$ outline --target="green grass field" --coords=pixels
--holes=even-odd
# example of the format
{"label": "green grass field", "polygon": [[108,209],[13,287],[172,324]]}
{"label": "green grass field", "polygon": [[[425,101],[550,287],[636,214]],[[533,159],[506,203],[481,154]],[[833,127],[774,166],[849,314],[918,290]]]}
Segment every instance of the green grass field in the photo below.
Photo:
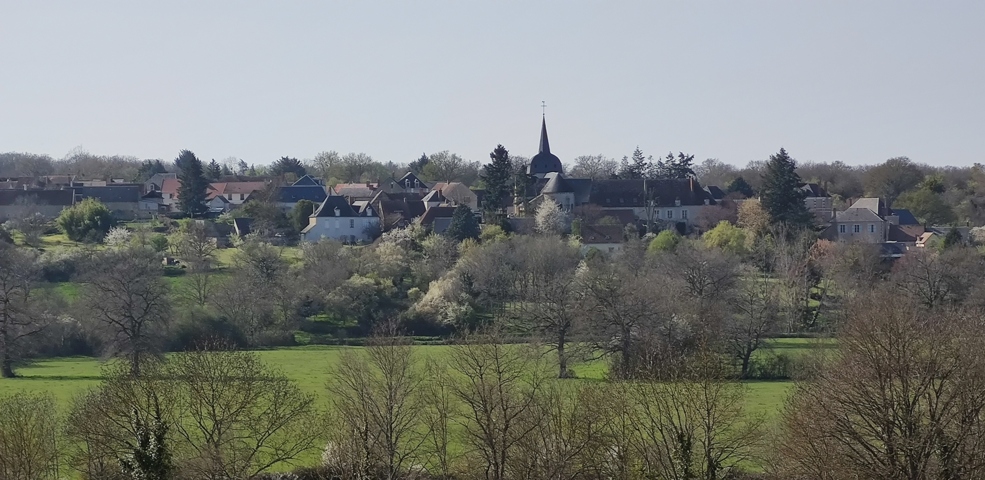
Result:
{"label": "green grass field", "polygon": [[[91,357],[70,357],[39,360],[19,366],[16,370],[19,377],[14,379],[0,379],[0,395],[12,393],[16,391],[49,392],[66,408],[72,397],[99,383],[102,365],[101,360]],[[331,369],[343,350],[362,348],[358,347],[313,345],[257,351],[263,360],[296,381],[301,388],[319,397],[322,408],[327,404],[326,383]],[[779,381],[774,382],[758,381],[745,383],[749,386],[747,401],[749,412],[771,416],[778,412],[793,382]],[[575,365],[573,369],[579,377],[578,381],[599,381],[605,378],[607,367],[603,360]],[[803,339],[779,339],[774,341],[776,351],[784,351],[798,355],[812,347]],[[444,346],[415,346],[425,356],[443,356],[450,347]]]}

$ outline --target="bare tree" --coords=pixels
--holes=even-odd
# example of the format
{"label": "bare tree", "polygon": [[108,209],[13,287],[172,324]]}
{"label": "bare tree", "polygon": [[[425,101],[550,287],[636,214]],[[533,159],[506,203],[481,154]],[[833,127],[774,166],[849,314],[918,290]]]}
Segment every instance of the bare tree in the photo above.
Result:
{"label": "bare tree", "polygon": [[185,295],[191,299],[197,306],[204,306],[207,302],[214,287],[213,276],[214,259],[216,247],[215,240],[208,236],[204,223],[197,221],[184,222],[175,237],[178,256],[188,268],[187,274],[191,279],[188,283],[188,290]]}
{"label": "bare tree", "polygon": [[684,370],[676,372],[672,381],[643,381],[634,383],[631,388],[637,406],[634,427],[633,444],[646,472],[656,478],[672,478],[713,480],[731,478],[743,464],[749,462],[759,440],[761,420],[743,413],[744,386],[731,379],[715,355],[703,354],[695,357]]}
{"label": "bare tree", "polygon": [[355,478],[384,478],[389,480],[400,479],[426,443],[426,437],[421,430],[424,425],[423,413],[425,408],[418,390],[423,380],[419,364],[409,342],[396,336],[396,330],[391,326],[386,331],[378,332],[364,353],[344,352],[333,372],[329,387],[334,407],[334,417],[341,428],[336,429],[335,444],[343,463],[342,468]]}
{"label": "bare tree", "polygon": [[511,462],[518,451],[522,439],[538,427],[538,419],[528,417],[535,410],[537,400],[549,378],[544,368],[541,354],[527,346],[506,344],[504,337],[494,331],[489,334],[463,337],[450,354],[451,369],[457,374],[453,388],[454,396],[461,404],[464,415],[458,419],[464,443],[476,456],[477,468],[481,469],[483,477],[490,480],[503,480],[515,477],[510,470]]}
{"label": "bare tree", "polygon": [[[139,424],[149,425],[159,421],[169,425],[176,422],[174,415],[175,398],[174,383],[165,377],[160,361],[144,361],[140,377],[133,376],[128,365],[120,363],[112,363],[103,368],[103,380],[100,385],[77,397],[73,400],[66,424],[66,433],[70,441],[68,454],[70,466],[85,478],[118,478],[121,473],[120,461],[139,448]],[[168,438],[167,449],[174,449],[174,444]]]}
{"label": "bare tree", "polygon": [[214,480],[238,478],[254,478],[277,464],[292,462],[312,447],[315,437],[313,396],[302,392],[290,379],[263,363],[256,353],[241,351],[212,351],[204,349],[177,355],[169,359],[168,375],[177,380],[177,418],[181,419],[174,424],[175,435],[180,441],[185,457],[181,463],[181,471],[191,478]]}
{"label": "bare tree", "polygon": [[980,354],[984,348],[981,318],[951,309],[927,310],[920,300],[879,290],[848,305],[846,323],[839,335],[839,347],[828,361],[821,364],[814,379],[798,385],[783,414],[783,434],[778,443],[778,474],[784,478],[840,479],[845,478],[943,479],[982,478],[985,473],[985,427],[981,413],[985,410],[985,361]]}
{"label": "bare tree", "polygon": [[515,240],[515,255],[520,258],[518,267],[522,273],[517,284],[515,312],[521,325],[532,328],[538,335],[557,355],[558,367],[558,378],[570,377],[569,364],[572,355],[568,348],[574,343],[579,318],[578,311],[579,298],[576,271],[581,256],[578,249],[561,239],[554,237],[523,237]]}
{"label": "bare tree", "polygon": [[440,363],[433,358],[428,358],[426,362],[425,373],[427,380],[421,384],[421,400],[423,407],[421,414],[423,428],[427,433],[422,450],[426,466],[428,471],[440,476],[449,476],[452,472],[452,464],[453,460],[451,448],[453,435],[451,429],[453,419],[459,414],[454,395],[454,387],[447,365]]}
{"label": "bare tree", "polygon": [[61,428],[60,420],[54,399],[48,394],[16,393],[0,397],[0,409],[3,413],[0,417],[0,477],[11,480],[54,480],[58,478],[60,463],[59,440]]}
{"label": "bare tree", "polygon": [[749,373],[752,356],[765,345],[767,335],[774,332],[779,320],[779,303],[777,282],[764,273],[751,271],[740,283],[737,294],[730,305],[733,310],[726,323],[723,336],[728,353],[740,363],[740,376],[745,379]]}
{"label": "bare tree", "polygon": [[940,253],[926,249],[906,255],[895,267],[892,276],[899,289],[918,299],[929,309],[962,302],[975,279],[981,276],[981,261],[976,252],[971,252],[964,249],[954,249]]}
{"label": "bare tree", "polygon": [[38,274],[34,256],[26,250],[19,249],[11,245],[0,242],[0,376],[7,378],[14,377],[13,363],[22,349],[22,344],[25,339],[42,331],[49,325],[51,316],[41,311],[34,302],[34,287]]}
{"label": "bare tree", "polygon": [[105,339],[109,354],[123,356],[129,361],[132,375],[139,375],[141,362],[147,357],[157,354],[161,337],[160,333],[168,322],[170,313],[168,289],[161,276],[161,266],[152,252],[136,247],[100,252],[94,256],[85,277],[85,293],[82,298],[83,309],[88,320],[97,326]]}

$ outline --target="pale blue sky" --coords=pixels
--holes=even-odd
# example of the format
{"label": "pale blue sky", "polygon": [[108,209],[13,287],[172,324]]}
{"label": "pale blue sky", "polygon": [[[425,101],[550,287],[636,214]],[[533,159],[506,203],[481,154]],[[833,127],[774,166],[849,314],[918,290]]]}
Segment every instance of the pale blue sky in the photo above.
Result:
{"label": "pale blue sky", "polygon": [[381,2],[277,1],[0,1],[0,150],[46,153],[59,158],[78,145],[93,153],[171,159],[184,147],[207,159],[233,156],[263,164],[285,155],[307,159],[324,150],[365,152],[382,161],[408,162],[423,153],[448,150],[483,163],[498,142],[520,156],[536,153],[542,100],[546,100],[552,150],[566,163],[578,155],[601,153],[619,158],[639,145],[648,155],[680,150],[741,165],[785,147],[797,159],[872,164],[900,154],[931,164],[968,164],[985,160],[985,2],[815,1],[630,2],[576,1],[527,2],[421,1]]}

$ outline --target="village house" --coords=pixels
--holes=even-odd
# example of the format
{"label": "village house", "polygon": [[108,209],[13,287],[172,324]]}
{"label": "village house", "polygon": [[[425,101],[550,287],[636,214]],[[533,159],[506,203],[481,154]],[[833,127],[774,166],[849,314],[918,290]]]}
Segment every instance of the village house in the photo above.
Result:
{"label": "village house", "polygon": [[325,197],[309,219],[309,225],[300,232],[304,241],[313,242],[323,238],[338,240],[347,243],[362,243],[371,242],[375,237],[380,227],[380,219],[375,213],[372,206],[367,205],[358,210],[354,209],[344,197],[334,194]]}

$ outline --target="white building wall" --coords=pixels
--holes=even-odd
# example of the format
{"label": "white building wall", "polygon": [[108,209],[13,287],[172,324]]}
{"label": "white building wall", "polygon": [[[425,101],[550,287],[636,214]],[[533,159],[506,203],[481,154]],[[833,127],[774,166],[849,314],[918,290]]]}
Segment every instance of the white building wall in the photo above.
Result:
{"label": "white building wall", "polygon": [[341,241],[347,241],[367,242],[373,240],[366,233],[367,227],[379,227],[380,218],[375,217],[318,217],[310,218],[310,227],[304,235],[304,240],[313,242],[323,238],[328,238]]}

